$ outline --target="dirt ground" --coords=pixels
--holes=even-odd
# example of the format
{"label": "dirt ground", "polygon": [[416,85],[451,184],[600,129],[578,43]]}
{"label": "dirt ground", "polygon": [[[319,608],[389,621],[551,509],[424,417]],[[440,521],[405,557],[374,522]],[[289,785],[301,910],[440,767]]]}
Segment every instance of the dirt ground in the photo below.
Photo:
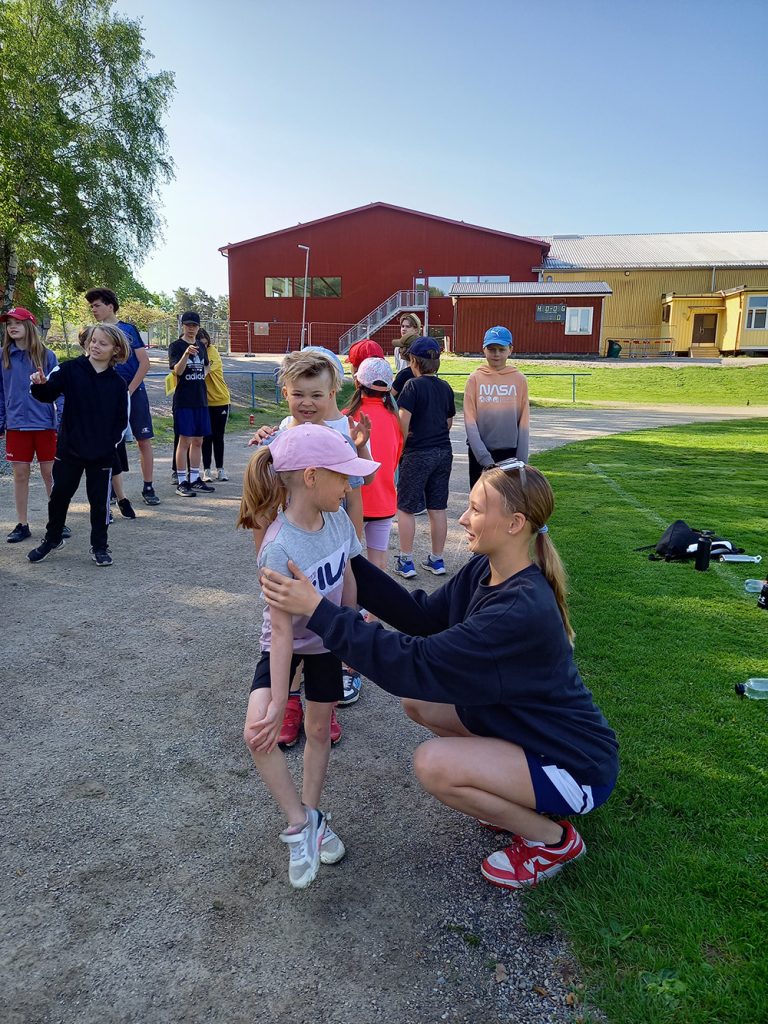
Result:
{"label": "dirt ground", "polygon": [[[496,836],[425,797],[411,773],[412,750],[427,734],[404,717],[396,700],[367,682],[358,704],[338,712],[345,735],[334,751],[324,805],[349,850],[341,864],[325,867],[308,891],[296,892],[287,885],[287,850],[276,838],[282,824],[241,743],[242,720],[257,651],[260,610],[251,538],[234,529],[247,438],[227,436],[227,465],[232,482],[219,484],[214,495],[185,500],[172,493],[169,449],[158,449],[155,482],[163,504],[152,510],[136,502],[138,518],[109,528],[115,566],[101,571],[89,559],[87,508],[79,493],[68,520],[74,537],[38,566],[27,562],[28,544],[0,544],[0,575],[6,631],[1,735],[6,753],[2,802],[3,889],[0,961],[4,1024],[164,1024],[168,1022],[323,1022],[327,1024],[569,1021],[585,1012],[564,1002],[580,975],[560,935],[531,936],[524,927],[519,896],[488,886],[477,870],[482,858],[499,845]],[[616,412],[600,424],[590,413],[534,410],[534,434],[539,448],[645,423]],[[466,557],[456,518],[466,500],[466,458],[461,427],[457,426],[447,566],[455,571]],[[30,520],[36,541],[45,523],[45,495],[37,477],[31,491]],[[11,480],[0,477],[0,531],[14,527]],[[134,445],[127,494],[138,499],[140,478]],[[425,522],[417,528],[417,556],[428,548]],[[301,744],[287,754],[299,775]]]}

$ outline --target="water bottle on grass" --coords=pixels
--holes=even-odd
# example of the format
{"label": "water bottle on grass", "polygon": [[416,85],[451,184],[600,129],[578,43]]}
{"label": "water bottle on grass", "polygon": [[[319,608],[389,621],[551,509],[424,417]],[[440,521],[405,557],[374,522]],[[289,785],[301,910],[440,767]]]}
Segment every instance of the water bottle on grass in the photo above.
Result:
{"label": "water bottle on grass", "polygon": [[750,593],[760,593],[762,589],[768,582],[768,580],[763,580],[749,579],[745,581],[744,586],[745,592]]}
{"label": "water bottle on grass", "polygon": [[768,678],[750,678],[744,683],[736,684],[735,688],[736,692],[739,696],[746,697],[757,700],[768,700]]}

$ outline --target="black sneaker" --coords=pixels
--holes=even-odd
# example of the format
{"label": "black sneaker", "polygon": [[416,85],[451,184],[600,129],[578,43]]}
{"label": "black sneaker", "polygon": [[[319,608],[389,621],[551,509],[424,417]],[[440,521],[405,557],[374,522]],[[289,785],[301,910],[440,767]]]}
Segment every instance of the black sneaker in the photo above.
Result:
{"label": "black sneaker", "polygon": [[155,506],[161,503],[152,486],[148,486],[143,489],[142,494],[142,498],[145,503],[150,506]]}
{"label": "black sneaker", "polygon": [[17,543],[30,538],[31,536],[31,532],[28,524],[24,524],[18,523],[14,529],[7,536],[7,543]]}
{"label": "black sneaker", "polygon": [[112,558],[108,550],[103,549],[95,550],[91,547],[91,556],[93,561],[100,567],[107,567],[113,564]]}
{"label": "black sneaker", "polygon": [[181,496],[188,497],[197,497],[196,492],[187,480],[180,482],[176,489],[176,493]]}
{"label": "black sneaker", "polygon": [[53,551],[60,549],[64,543],[63,539],[57,543],[53,543],[44,538],[40,545],[28,552],[27,557],[30,562],[35,563],[43,560]]}
{"label": "black sneaker", "polygon": [[124,518],[131,519],[136,519],[136,514],[129,499],[125,498],[120,500],[119,500],[117,504],[121,514]]}
{"label": "black sneaker", "polygon": [[65,525],[62,529],[62,540],[66,540],[71,538],[72,534],[70,528]]}
{"label": "black sneaker", "polygon": [[204,481],[199,477],[191,486],[194,491],[209,492],[214,492],[215,488]]}

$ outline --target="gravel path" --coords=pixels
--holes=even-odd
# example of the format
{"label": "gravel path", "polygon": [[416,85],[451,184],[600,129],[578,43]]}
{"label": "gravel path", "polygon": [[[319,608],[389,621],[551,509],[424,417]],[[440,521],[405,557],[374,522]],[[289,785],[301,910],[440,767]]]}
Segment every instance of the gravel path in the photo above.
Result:
{"label": "gravel path", "polygon": [[[156,481],[163,504],[110,528],[115,567],[101,573],[88,558],[86,505],[76,502],[68,519],[74,536],[64,549],[35,567],[24,558],[28,545],[0,545],[0,576],[7,624],[1,713],[6,762],[2,806],[4,863],[0,965],[5,1024],[157,1024],[206,1021],[349,1024],[516,1021],[520,1024],[571,1021],[585,1012],[565,1004],[579,971],[560,935],[530,937],[523,924],[519,898],[485,884],[478,872],[479,860],[498,844],[493,835],[426,798],[410,773],[412,750],[426,734],[402,715],[396,700],[367,683],[358,704],[339,713],[345,735],[333,754],[325,803],[350,852],[339,865],[323,868],[317,882],[303,894],[288,887],[285,847],[276,840],[281,823],[245,752],[239,733],[255,658],[259,608],[251,540],[234,529],[246,437],[229,437],[226,457],[233,482],[218,485],[215,495],[184,502],[171,492],[168,449],[158,451]],[[600,434],[682,420],[672,413],[536,410],[533,419],[534,451]],[[456,519],[466,498],[466,449],[458,425],[447,564],[455,570],[466,556]],[[31,488],[30,517],[35,539],[40,536],[46,502],[38,477]],[[3,533],[14,526],[11,480],[0,478]],[[128,477],[128,495],[138,494],[138,473]],[[418,528],[417,554],[425,549],[425,523]],[[302,746],[287,755],[299,771]]]}

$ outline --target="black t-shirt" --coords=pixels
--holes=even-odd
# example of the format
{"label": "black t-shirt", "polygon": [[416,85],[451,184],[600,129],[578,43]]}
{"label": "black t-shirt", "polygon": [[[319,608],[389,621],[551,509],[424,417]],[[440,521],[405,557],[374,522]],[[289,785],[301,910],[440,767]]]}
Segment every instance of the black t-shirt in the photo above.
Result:
{"label": "black t-shirt", "polygon": [[399,408],[407,410],[412,414],[404,449],[408,451],[436,448],[450,448],[450,438],[447,420],[455,415],[454,394],[449,384],[433,375],[415,377],[406,383],[397,400]]}
{"label": "black t-shirt", "polygon": [[396,375],[393,382],[392,389],[395,395],[399,395],[406,383],[415,376],[410,366],[406,366]]}
{"label": "black t-shirt", "polygon": [[[205,381],[205,368],[209,363],[209,359],[205,345],[201,342],[197,342],[198,355],[189,356],[184,373],[178,377],[176,387],[173,393],[173,410],[184,408],[191,409],[204,408],[208,405]],[[169,363],[171,370],[180,361],[189,343],[180,338],[169,346]]]}

